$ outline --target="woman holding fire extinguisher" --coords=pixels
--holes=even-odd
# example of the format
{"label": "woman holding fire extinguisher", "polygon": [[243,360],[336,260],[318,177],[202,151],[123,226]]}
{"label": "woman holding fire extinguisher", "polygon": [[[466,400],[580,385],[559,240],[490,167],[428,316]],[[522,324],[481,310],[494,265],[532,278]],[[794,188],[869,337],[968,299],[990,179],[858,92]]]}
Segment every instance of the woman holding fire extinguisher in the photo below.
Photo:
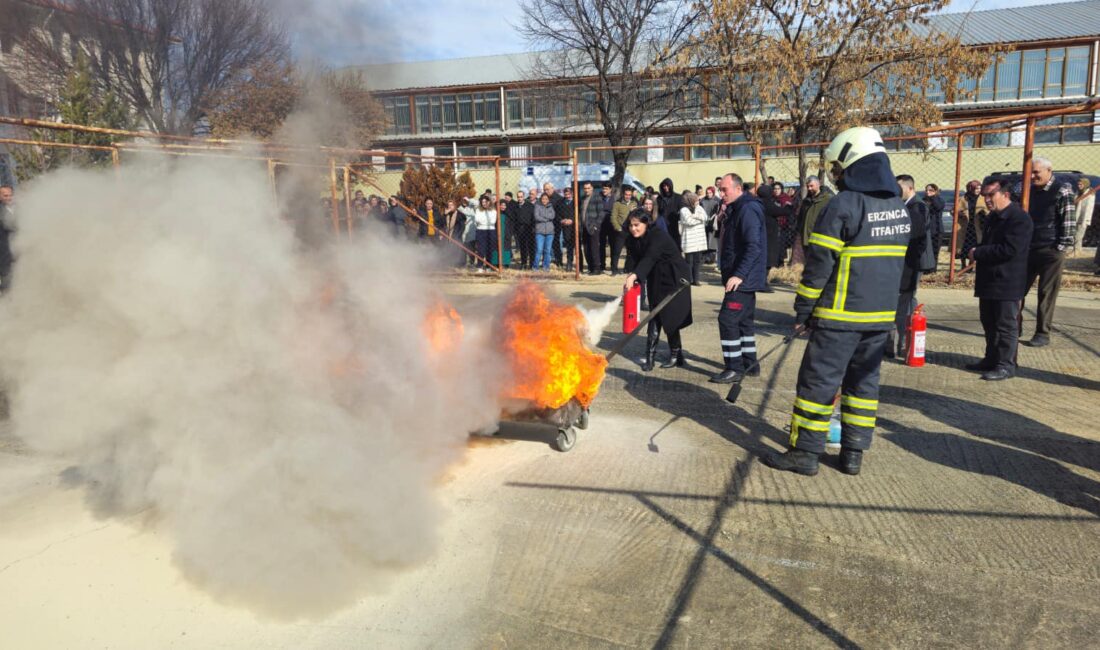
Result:
{"label": "woman holding fire extinguisher", "polygon": [[[656,306],[667,296],[675,292],[683,280],[690,282],[691,271],[673,239],[666,231],[651,225],[650,216],[639,210],[630,213],[625,226],[629,234],[626,244],[630,259],[634,261],[632,272],[625,279],[624,288],[630,290],[636,282],[645,283],[651,305]],[[661,330],[665,331],[670,349],[670,358],[660,367],[665,368],[685,366],[680,330],[692,324],[690,286],[681,291],[648,325],[646,356],[641,368],[647,372],[653,369]]]}

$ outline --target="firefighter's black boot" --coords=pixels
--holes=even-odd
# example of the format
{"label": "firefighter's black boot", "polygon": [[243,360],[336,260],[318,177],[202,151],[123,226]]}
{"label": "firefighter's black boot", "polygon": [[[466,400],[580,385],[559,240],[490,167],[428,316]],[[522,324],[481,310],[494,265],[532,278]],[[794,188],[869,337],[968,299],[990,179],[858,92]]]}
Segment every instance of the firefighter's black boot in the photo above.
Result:
{"label": "firefighter's black boot", "polygon": [[808,476],[815,476],[819,470],[819,454],[794,448],[790,448],[783,454],[772,452],[763,456],[761,460],[765,465],[778,470],[793,472]]}
{"label": "firefighter's black boot", "polygon": [[648,372],[653,370],[656,356],[657,348],[659,342],[660,332],[658,328],[654,327],[655,323],[651,321],[647,333],[647,340],[646,355],[641,367],[643,371]]}
{"label": "firefighter's black boot", "polygon": [[838,466],[841,472],[850,475],[858,475],[861,469],[862,455],[862,450],[846,448],[842,448],[838,462]]}
{"label": "firefighter's black boot", "polygon": [[678,349],[670,349],[670,356],[667,362],[661,363],[660,368],[685,367],[685,362],[682,348]]}

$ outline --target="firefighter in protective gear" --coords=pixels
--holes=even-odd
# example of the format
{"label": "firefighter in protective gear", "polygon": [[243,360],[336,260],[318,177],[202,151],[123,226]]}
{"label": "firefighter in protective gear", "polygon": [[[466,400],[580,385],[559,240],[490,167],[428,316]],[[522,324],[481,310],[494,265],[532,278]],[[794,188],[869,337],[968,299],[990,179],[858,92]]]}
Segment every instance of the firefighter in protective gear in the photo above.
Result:
{"label": "firefighter in protective gear", "polygon": [[806,243],[806,263],[795,301],[796,324],[808,326],[811,334],[799,370],[788,451],[761,459],[770,467],[812,476],[818,472],[819,455],[823,454],[837,389],[841,390],[841,472],[859,474],[863,451],[870,447],[878,405],[879,368],[888,336],[893,327],[901,277],[911,226],[879,132],[871,128],[857,127],[840,132],[824,152],[824,162],[840,191],[826,206]]}

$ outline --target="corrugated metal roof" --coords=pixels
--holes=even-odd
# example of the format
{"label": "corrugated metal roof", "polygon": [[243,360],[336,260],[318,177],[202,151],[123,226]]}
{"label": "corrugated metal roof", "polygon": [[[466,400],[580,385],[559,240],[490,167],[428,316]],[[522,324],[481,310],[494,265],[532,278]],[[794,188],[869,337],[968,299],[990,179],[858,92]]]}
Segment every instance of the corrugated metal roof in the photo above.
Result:
{"label": "corrugated metal roof", "polygon": [[985,10],[966,13],[942,14],[932,17],[928,27],[919,27],[920,31],[931,29],[952,34],[959,34],[965,44],[972,45],[1041,41],[1100,36],[1100,0],[1085,0],[1014,8]]}
{"label": "corrugated metal roof", "polygon": [[411,88],[470,86],[512,82],[528,79],[535,56],[532,52],[516,54],[494,55],[443,60],[366,65],[349,68],[362,73],[370,89],[378,91]]}
{"label": "corrugated metal roof", "polygon": [[[1028,42],[1087,37],[1100,37],[1100,0],[1077,1],[1006,9],[993,9],[964,13],[942,14],[930,17],[930,25],[913,27],[915,32],[926,33],[933,30],[960,35],[964,43],[970,45]],[[503,84],[527,80],[537,54],[528,52],[434,61],[408,62],[354,66],[348,68],[361,72],[372,90],[383,91],[406,89]]]}

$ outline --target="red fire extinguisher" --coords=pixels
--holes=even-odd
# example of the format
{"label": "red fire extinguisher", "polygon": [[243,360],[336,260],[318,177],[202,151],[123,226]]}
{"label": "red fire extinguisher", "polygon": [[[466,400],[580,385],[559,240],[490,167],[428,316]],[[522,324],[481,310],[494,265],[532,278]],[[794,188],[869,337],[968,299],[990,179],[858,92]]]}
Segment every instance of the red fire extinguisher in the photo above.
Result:
{"label": "red fire extinguisher", "polygon": [[641,284],[635,283],[632,287],[624,291],[623,302],[623,318],[622,325],[624,334],[628,334],[634,331],[638,326],[640,320],[641,302]]}
{"label": "red fire extinguisher", "polygon": [[908,354],[906,361],[907,365],[913,367],[922,367],[925,363],[925,353],[927,320],[923,310],[923,304],[919,304],[915,309],[910,319]]}

